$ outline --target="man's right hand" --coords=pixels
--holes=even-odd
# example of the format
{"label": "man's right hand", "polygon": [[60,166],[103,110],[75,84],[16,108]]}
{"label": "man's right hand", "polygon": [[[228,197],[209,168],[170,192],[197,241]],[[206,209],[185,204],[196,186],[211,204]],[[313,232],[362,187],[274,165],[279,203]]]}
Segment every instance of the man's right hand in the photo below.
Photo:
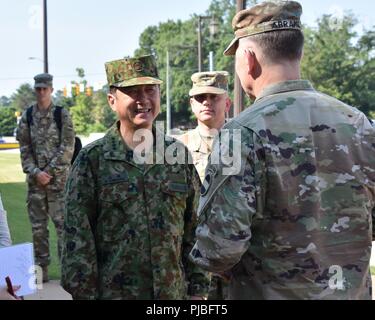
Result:
{"label": "man's right hand", "polygon": [[[0,300],[19,300],[22,299],[17,296],[14,296],[9,293],[6,287],[2,287],[4,288],[0,288]],[[18,284],[17,286],[13,286],[13,291],[15,292],[19,290],[20,288],[20,286]]]}
{"label": "man's right hand", "polygon": [[53,178],[47,173],[45,172],[41,172],[36,175],[36,180],[38,185],[43,187],[48,185],[51,182],[49,181]]}

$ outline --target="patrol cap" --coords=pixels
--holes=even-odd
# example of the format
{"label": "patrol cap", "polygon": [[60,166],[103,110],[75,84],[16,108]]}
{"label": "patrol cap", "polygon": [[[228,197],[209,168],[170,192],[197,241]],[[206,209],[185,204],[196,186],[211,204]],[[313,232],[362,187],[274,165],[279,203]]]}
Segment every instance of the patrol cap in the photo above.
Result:
{"label": "patrol cap", "polygon": [[151,84],[161,84],[162,82],[159,78],[155,60],[153,55],[147,55],[145,56],[135,57],[131,58],[125,57],[127,58],[112,61],[105,63],[105,66],[108,83],[109,86],[122,87],[126,87],[138,85]]}
{"label": "patrol cap", "polygon": [[235,37],[224,52],[224,55],[234,55],[236,51],[238,39],[266,32],[282,30],[302,30],[300,18],[302,11],[302,7],[297,1],[281,1],[279,2],[266,2],[256,5],[251,8],[240,11],[235,15],[232,21],[232,26],[234,31]]}
{"label": "patrol cap", "polygon": [[225,71],[214,71],[210,72],[202,72],[194,73],[191,77],[193,84],[191,89],[188,95],[193,96],[206,93],[217,94],[223,94],[227,92],[228,88],[228,79],[229,73]]}
{"label": "patrol cap", "polygon": [[51,87],[53,86],[52,82],[53,80],[53,76],[50,74],[46,73],[42,73],[35,76],[34,79],[35,81],[34,88],[46,88]]}

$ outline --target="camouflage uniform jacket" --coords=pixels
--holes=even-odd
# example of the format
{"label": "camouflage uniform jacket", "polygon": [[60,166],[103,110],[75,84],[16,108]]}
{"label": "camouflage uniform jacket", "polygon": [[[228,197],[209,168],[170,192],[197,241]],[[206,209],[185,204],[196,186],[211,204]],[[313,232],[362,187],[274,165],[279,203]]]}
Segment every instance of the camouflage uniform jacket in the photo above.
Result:
{"label": "camouflage uniform jacket", "polygon": [[[209,279],[206,273],[189,261],[188,255],[194,245],[197,220],[196,212],[199,198],[199,178],[193,165],[179,164],[137,164],[133,158],[133,152],[123,142],[117,124],[110,129],[105,136],[82,149],[72,168],[67,184],[64,240],[62,258],[62,285],[76,299],[183,299],[190,295],[207,295]],[[186,162],[188,152],[182,144],[173,140],[186,150]]]}
{"label": "camouflage uniform jacket", "polygon": [[309,82],[300,80],[284,82],[267,87],[257,99],[252,107],[246,110],[226,125],[214,143],[212,155],[219,150],[224,154],[230,143],[219,143],[226,128],[235,144],[240,145],[239,151],[234,150],[234,154],[242,155],[239,169],[231,175],[224,175],[225,164],[208,164],[198,211],[200,222],[197,228],[197,242],[190,256],[200,266],[210,271],[227,272],[231,277],[230,295],[232,299],[371,299],[371,280],[369,272],[369,263],[374,230],[373,226],[375,191],[375,132],[363,113],[331,97],[315,91]]}
{"label": "camouflage uniform jacket", "polygon": [[188,132],[178,137],[177,138],[187,146],[189,150],[193,160],[196,169],[200,177],[201,181],[203,181],[204,177],[205,170],[208,162],[208,159],[212,149],[213,137],[210,137],[206,139],[202,138],[201,134],[199,133],[199,129],[197,126],[195,129]]}
{"label": "camouflage uniform jacket", "polygon": [[53,176],[53,180],[47,187],[54,190],[63,190],[65,183],[74,149],[74,142],[75,134],[72,121],[69,113],[66,109],[62,109],[61,121],[62,125],[61,135],[53,117],[55,106],[51,106],[46,114],[40,112],[35,104],[32,113],[33,123],[28,127],[26,111],[22,115],[17,131],[17,139],[20,144],[21,159],[23,170],[27,175],[27,180],[31,185],[35,184],[35,177],[39,172],[44,171]]}

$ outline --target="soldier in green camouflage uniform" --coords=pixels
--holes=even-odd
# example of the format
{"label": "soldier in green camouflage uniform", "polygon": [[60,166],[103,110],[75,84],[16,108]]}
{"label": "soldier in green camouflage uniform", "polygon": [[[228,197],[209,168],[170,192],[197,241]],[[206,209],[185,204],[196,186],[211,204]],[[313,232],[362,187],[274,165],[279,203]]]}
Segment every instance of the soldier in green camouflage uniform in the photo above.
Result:
{"label": "soldier in green camouflage uniform", "polygon": [[[375,191],[375,131],[361,112],[331,97],[315,91],[309,82],[299,79],[299,68],[303,45],[303,37],[300,27],[301,5],[295,1],[277,3],[266,2],[238,13],[233,20],[236,37],[225,52],[236,57],[236,70],[245,91],[256,98],[254,105],[224,126],[214,144],[212,156],[220,151],[222,156],[233,151],[241,157],[239,165],[230,168],[227,161],[218,161],[208,165],[198,212],[200,223],[197,229],[197,242],[190,257],[200,266],[230,279],[230,295],[232,299],[371,299],[371,282],[369,263],[374,230],[373,226]],[[227,133],[232,143],[223,143],[222,137]]]}
{"label": "soldier in green camouflage uniform", "polygon": [[[204,178],[205,171],[212,148],[213,141],[219,130],[225,123],[225,117],[231,106],[231,101],[228,95],[228,72],[224,71],[214,71],[210,72],[201,72],[195,73],[190,77],[193,84],[189,93],[192,110],[197,119],[198,126],[177,138],[186,145],[191,153],[193,162],[202,182]],[[213,300],[221,300],[226,298],[228,289],[225,281],[216,276],[212,276],[208,299]]]}
{"label": "soldier in green camouflage uniform", "polygon": [[31,123],[28,124],[27,111],[23,112],[17,131],[17,139],[20,144],[21,159],[23,170],[27,175],[28,190],[27,201],[28,212],[32,228],[34,248],[36,264],[43,268],[43,282],[48,281],[48,266],[50,262],[48,221],[50,216],[57,230],[59,255],[61,244],[61,237],[63,226],[63,205],[64,189],[74,148],[74,139],[75,135],[71,118],[67,110],[62,109],[61,120],[62,127],[60,131],[54,118],[55,107],[52,101],[51,95],[53,91],[52,83],[53,77],[48,74],[41,74],[34,77],[37,103],[32,106]]}
{"label": "soldier in green camouflage uniform", "polygon": [[[188,151],[182,164],[164,164],[164,151],[154,146],[154,137],[160,133],[152,123],[160,110],[160,85],[154,60],[151,55],[137,58],[127,58],[106,63],[107,76],[110,89],[108,96],[109,105],[117,113],[119,120],[106,134],[103,138],[85,147],[81,152],[73,166],[67,183],[64,243],[62,258],[62,286],[76,299],[183,299],[189,296],[201,297],[206,296],[209,284],[208,275],[188,260],[188,255],[195,241],[195,229],[197,221],[196,211],[199,197],[199,177],[193,165],[188,164]],[[134,138],[140,128],[151,133],[151,150],[155,149],[156,159],[162,159],[162,164],[138,161],[136,149],[140,146]],[[172,139],[165,142],[163,137],[163,147],[167,148],[175,143],[185,150],[184,146]]]}

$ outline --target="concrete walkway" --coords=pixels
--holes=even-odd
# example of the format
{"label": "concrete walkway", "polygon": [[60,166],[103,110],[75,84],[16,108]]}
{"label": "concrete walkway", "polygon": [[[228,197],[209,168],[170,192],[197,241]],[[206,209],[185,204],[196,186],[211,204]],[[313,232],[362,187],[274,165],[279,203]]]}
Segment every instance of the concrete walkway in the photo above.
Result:
{"label": "concrete walkway", "polygon": [[72,300],[72,299],[71,295],[64,290],[60,285],[58,280],[51,280],[47,283],[43,283],[43,289],[39,290],[38,289],[36,294],[25,296],[25,300]]}

